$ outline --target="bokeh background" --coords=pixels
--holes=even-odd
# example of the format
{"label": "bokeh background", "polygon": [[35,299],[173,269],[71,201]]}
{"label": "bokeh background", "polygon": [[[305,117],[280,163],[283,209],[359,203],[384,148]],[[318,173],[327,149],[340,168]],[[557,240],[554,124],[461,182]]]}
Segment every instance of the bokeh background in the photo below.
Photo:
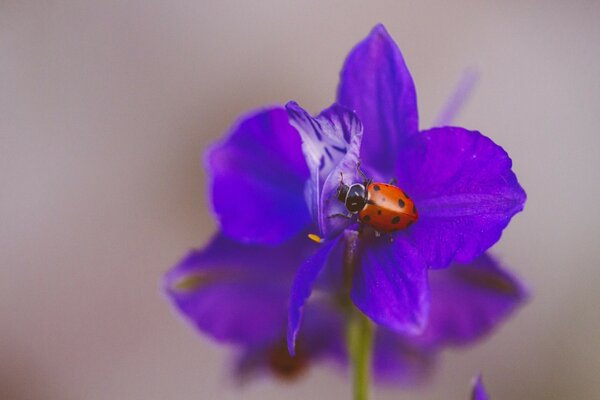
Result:
{"label": "bokeh background", "polygon": [[240,389],[232,384],[228,370],[231,352],[194,332],[174,316],[157,289],[160,276],[190,248],[204,244],[216,227],[206,204],[205,177],[199,157],[209,143],[219,137],[241,113],[258,106],[296,100],[315,113],[333,102],[338,73],[347,52],[378,22],[383,22],[401,47],[417,84],[422,128],[431,125],[466,67],[476,67],[482,77],[456,124],[483,131],[507,149],[529,198],[525,212],[515,218],[493,252],[529,282],[535,294],[533,301],[485,342],[465,351],[446,351],[431,386],[407,391],[377,387],[376,399],[466,399],[470,378],[481,370],[494,399],[600,399],[600,202],[600,1],[408,2],[155,1],[1,1],[0,12],[0,400],[41,399],[264,399],[351,398],[347,378],[326,366],[318,366],[293,385],[265,379]]}

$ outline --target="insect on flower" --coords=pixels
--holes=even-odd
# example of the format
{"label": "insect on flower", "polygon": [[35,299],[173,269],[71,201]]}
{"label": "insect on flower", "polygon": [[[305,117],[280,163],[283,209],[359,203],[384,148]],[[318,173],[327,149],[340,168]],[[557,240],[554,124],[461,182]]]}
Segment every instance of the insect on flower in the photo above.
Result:
{"label": "insect on flower", "polygon": [[388,184],[377,182],[372,182],[360,169],[360,162],[357,166],[357,171],[363,179],[363,183],[356,183],[348,185],[343,182],[343,173],[336,194],[336,198],[345,205],[350,215],[340,213],[332,214],[328,218],[341,217],[352,220],[353,214],[357,214],[359,221],[373,228],[378,236],[383,232],[393,232],[410,227],[418,218],[416,206],[403,190],[394,185],[394,179]]}

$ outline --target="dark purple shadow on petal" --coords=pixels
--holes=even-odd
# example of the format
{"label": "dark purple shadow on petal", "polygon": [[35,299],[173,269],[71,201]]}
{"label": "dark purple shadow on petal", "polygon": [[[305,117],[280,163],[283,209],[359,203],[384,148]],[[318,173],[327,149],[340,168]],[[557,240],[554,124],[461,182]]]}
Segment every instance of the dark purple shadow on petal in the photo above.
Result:
{"label": "dark purple shadow on petal", "polygon": [[488,254],[484,254],[468,265],[454,265],[450,268],[439,270],[431,270],[429,274],[431,301],[429,324],[422,336],[418,338],[418,342],[428,347],[439,347],[447,345],[465,345],[470,344],[488,334],[503,321],[515,312],[528,299],[528,292],[520,281],[500,266],[498,262]]}
{"label": "dark purple shadow on petal", "polygon": [[354,275],[351,297],[355,305],[366,315],[376,323],[400,333],[417,334],[424,329],[429,313],[429,289],[427,279],[427,268],[415,249],[401,236],[397,236],[393,244],[384,238],[372,240],[367,243],[361,243],[360,260]]}
{"label": "dark purple shadow on petal", "polygon": [[411,241],[432,268],[445,267],[452,261],[469,262],[481,254],[499,239],[503,230],[514,215],[523,209],[526,196],[511,168],[512,161],[503,149],[481,133],[454,127],[432,129],[412,137],[398,154],[399,162],[397,173],[398,183],[414,200],[419,212],[419,219],[409,231]]}
{"label": "dark purple shadow on petal", "polygon": [[318,246],[302,235],[283,245],[275,248],[262,246],[240,244],[222,235],[217,235],[205,249],[192,251],[164,276],[163,290],[174,306],[193,326],[219,340],[223,341],[256,345],[267,342],[284,335],[287,316],[286,302],[297,265]]}
{"label": "dark purple shadow on petal", "polygon": [[292,286],[290,295],[288,319],[287,342],[289,353],[295,355],[295,342],[299,331],[305,304],[310,296],[316,280],[327,261],[331,252],[339,242],[341,236],[338,237],[321,245],[317,252],[303,262],[298,270]]}
{"label": "dark purple shadow on petal", "polygon": [[480,373],[474,380],[473,385],[471,396],[471,400],[489,400],[489,397],[484,387],[482,377]]}
{"label": "dark purple shadow on petal", "polygon": [[351,224],[349,220],[328,217],[333,214],[346,212],[345,207],[335,197],[335,193],[340,182],[342,172],[345,181],[352,183],[358,181],[356,170],[362,138],[362,124],[353,112],[339,105],[335,104],[324,110],[318,116],[313,117],[295,102],[289,102],[286,107],[290,117],[290,122],[298,131],[302,140],[302,148],[306,158],[311,177],[305,190],[306,201],[312,211],[313,219],[319,226],[321,236],[330,238]]}
{"label": "dark purple shadow on petal", "polygon": [[309,175],[302,151],[300,139],[295,129],[289,124],[287,112],[282,108],[271,108],[242,117],[226,138],[212,147],[207,153],[206,160],[210,178],[211,199],[214,211],[225,234],[241,242],[265,244],[279,244],[295,236],[309,224],[310,216],[304,197],[304,188]]}
{"label": "dark purple shadow on petal", "polygon": [[409,71],[398,47],[382,25],[377,25],[366,38],[351,51],[342,69],[338,91],[338,102],[355,111],[365,127],[365,139],[361,154],[365,165],[374,169],[386,179],[391,179],[396,166],[397,154],[403,141],[418,132],[418,114],[415,87]]}
{"label": "dark purple shadow on petal", "polygon": [[330,360],[341,366],[345,366],[347,361],[344,332],[344,317],[330,302],[319,301],[307,304],[305,316],[302,327],[299,333],[296,346],[296,356],[291,356],[288,352],[285,336],[264,346],[248,346],[244,347],[236,363],[234,374],[239,383],[245,383],[261,374],[270,374],[288,381],[298,378],[314,363],[319,361]]}
{"label": "dark purple shadow on petal", "polygon": [[433,372],[436,356],[436,352],[411,341],[410,337],[400,335],[396,333],[383,328],[378,328],[375,337],[373,358],[372,362],[374,376],[378,384],[382,384],[406,386],[415,386],[423,383],[430,377]]}

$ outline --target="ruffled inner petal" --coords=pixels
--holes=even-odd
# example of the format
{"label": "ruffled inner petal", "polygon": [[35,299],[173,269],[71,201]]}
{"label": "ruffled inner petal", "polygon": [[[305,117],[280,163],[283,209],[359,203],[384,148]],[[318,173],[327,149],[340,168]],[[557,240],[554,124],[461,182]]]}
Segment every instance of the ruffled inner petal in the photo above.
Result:
{"label": "ruffled inner petal", "polygon": [[345,108],[335,104],[321,112],[317,117],[313,117],[295,102],[291,102],[286,105],[290,118],[291,124],[296,127],[302,139],[302,146],[312,178],[307,183],[305,190],[307,202],[311,207],[314,220],[318,223],[321,235],[328,238],[333,237],[353,222],[339,217],[333,218],[329,217],[339,213],[347,214],[344,204],[338,201],[335,194],[342,179],[347,183],[361,182],[356,169],[359,159],[359,154],[362,137],[362,124],[353,112]]}

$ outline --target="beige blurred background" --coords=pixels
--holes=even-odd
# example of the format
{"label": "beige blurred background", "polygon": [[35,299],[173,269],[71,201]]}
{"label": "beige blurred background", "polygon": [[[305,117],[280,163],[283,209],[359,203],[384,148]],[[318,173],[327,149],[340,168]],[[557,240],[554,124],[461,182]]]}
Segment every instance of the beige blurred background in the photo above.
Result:
{"label": "beige blurred background", "polygon": [[480,370],[494,399],[600,399],[600,219],[598,209],[600,197],[600,1],[418,2],[288,2],[170,1],[1,1],[0,10],[0,400],[48,399],[276,399],[351,398],[346,378],[324,366],[315,368],[294,386],[266,379],[240,390],[232,385],[228,373],[231,352],[196,334],[174,316],[158,291],[158,279],[188,248],[202,245],[216,228],[206,204],[205,179],[199,157],[207,145],[221,135],[240,113],[258,106],[294,99],[316,112],[333,102],[338,72],[348,51],[378,22],[383,22],[402,48],[417,85],[422,128],[430,125],[466,66],[478,68],[482,79],[456,123],[485,132],[509,151],[529,199],[526,210],[513,221],[494,252],[530,283],[536,295],[531,303],[491,338],[468,351],[446,351],[432,386],[416,390],[376,389],[376,399],[467,399],[469,379]]}

